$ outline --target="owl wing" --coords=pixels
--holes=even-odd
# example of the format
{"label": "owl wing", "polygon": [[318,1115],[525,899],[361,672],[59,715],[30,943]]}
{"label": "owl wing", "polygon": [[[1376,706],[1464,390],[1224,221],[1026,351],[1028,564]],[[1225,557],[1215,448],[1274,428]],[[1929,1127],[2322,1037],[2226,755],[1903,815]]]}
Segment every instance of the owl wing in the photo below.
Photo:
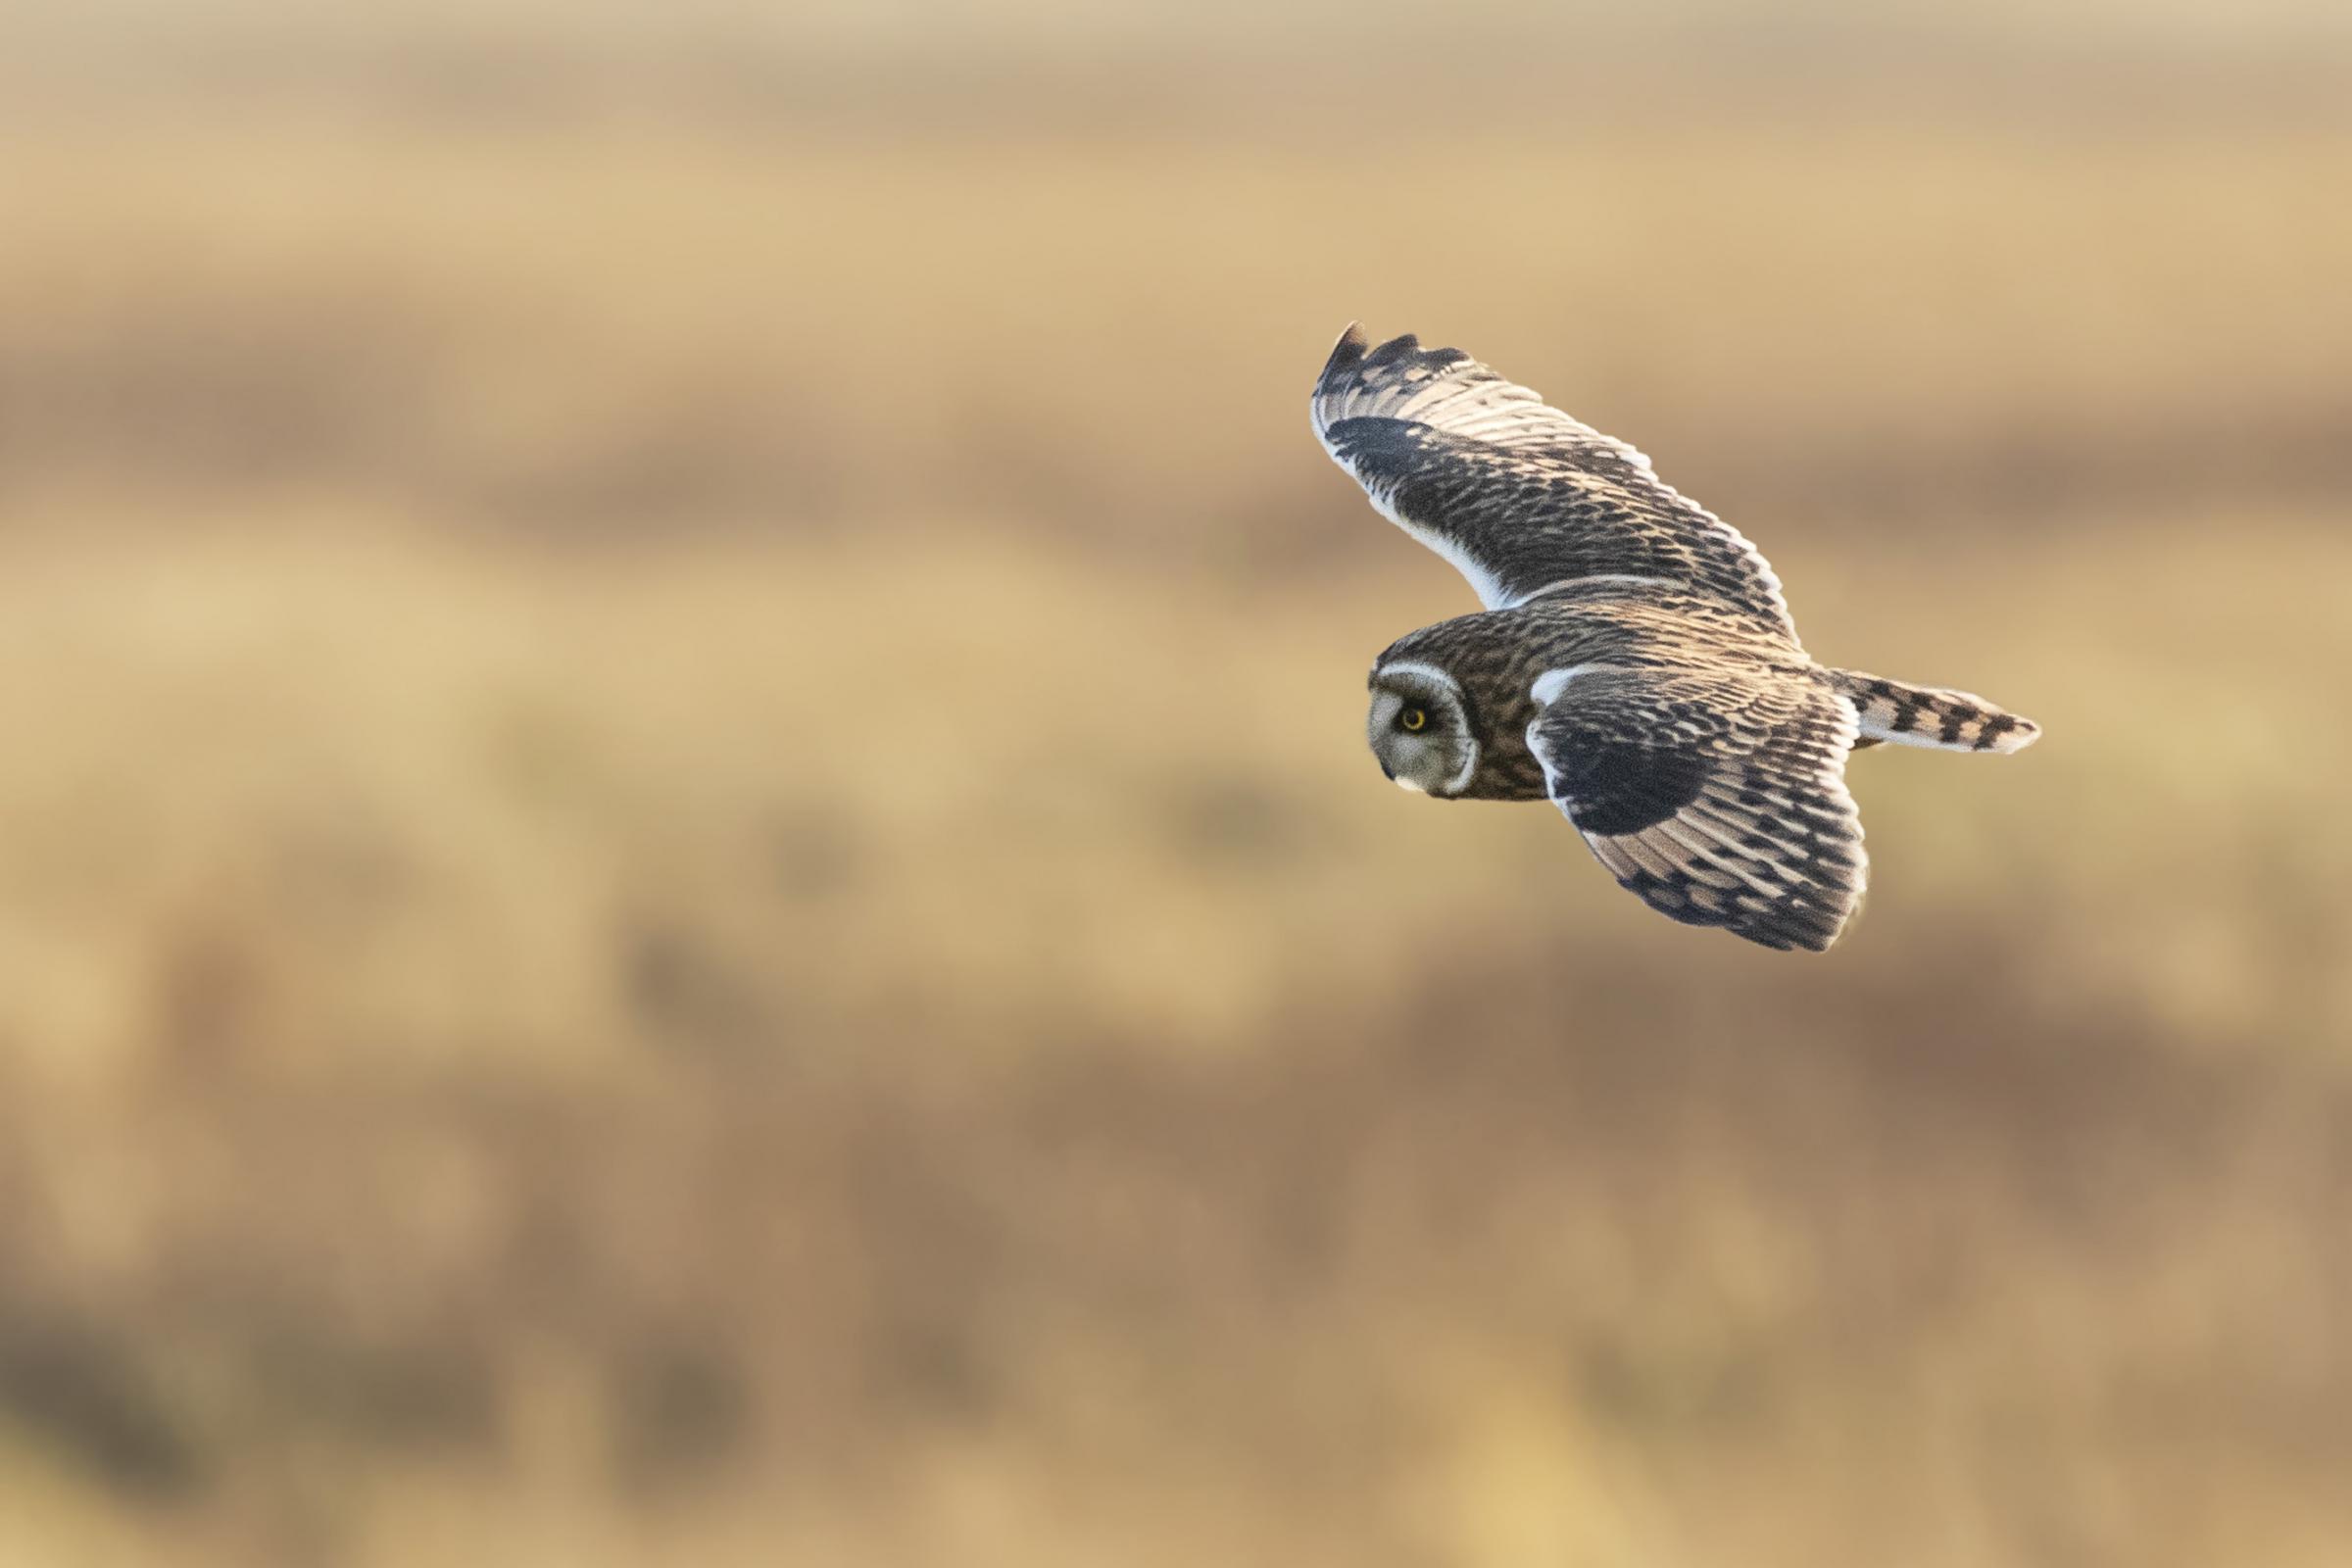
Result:
{"label": "owl wing", "polygon": [[1858,725],[1852,705],[1830,691],[1762,673],[1595,668],[1549,674],[1538,687],[1556,693],[1527,728],[1527,744],[1544,768],[1547,791],[1617,881],[1654,908],[1686,924],[1720,927],[1769,948],[1822,951],[1830,946],[1862,899],[1867,868],[1858,814],[1841,773]]}
{"label": "owl wing", "polygon": [[1644,455],[1583,424],[1455,348],[1423,349],[1409,333],[1369,349],[1360,327],[1351,325],[1338,341],[1310,399],[1312,425],[1326,449],[1364,488],[1377,509],[1463,572],[1488,609],[1512,607],[1551,587],[1594,577],[1667,582],[1700,591],[1794,639],[1781,585],[1768,564],[1746,537],[1658,480]]}

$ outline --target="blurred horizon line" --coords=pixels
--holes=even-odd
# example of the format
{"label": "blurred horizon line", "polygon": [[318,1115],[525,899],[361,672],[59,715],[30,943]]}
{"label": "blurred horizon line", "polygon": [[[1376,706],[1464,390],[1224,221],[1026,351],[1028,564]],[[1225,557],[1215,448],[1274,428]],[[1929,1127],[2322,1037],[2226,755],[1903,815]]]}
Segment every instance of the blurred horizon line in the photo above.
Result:
{"label": "blurred horizon line", "polygon": [[1431,129],[1445,135],[1588,122],[1622,125],[1629,110],[1769,112],[1778,121],[1833,120],[1859,107],[1908,120],[1994,112],[2038,122],[2124,124],[2155,133],[2208,122],[2351,122],[2352,26],[2326,13],[2235,30],[2144,24],[2110,29],[1954,18],[1714,18],[1702,10],[1576,25],[1485,16],[1440,27],[1390,15],[1336,36],[1297,23],[1266,24],[1239,37],[1204,27],[1081,27],[1056,36],[1038,24],[900,31],[719,24],[588,27],[556,39],[530,33],[527,18],[309,24],[266,6],[247,18],[147,18],[134,37],[82,17],[0,22],[0,121],[35,121],[80,104],[116,112],[129,94],[167,111],[235,98],[251,110],[322,96],[339,109],[525,123],[634,110],[673,115],[682,102],[724,129],[893,129],[921,134],[979,110],[986,130],[1248,132],[1297,116],[1342,112],[1388,98],[1411,110],[1432,84],[1479,83],[1477,114]]}

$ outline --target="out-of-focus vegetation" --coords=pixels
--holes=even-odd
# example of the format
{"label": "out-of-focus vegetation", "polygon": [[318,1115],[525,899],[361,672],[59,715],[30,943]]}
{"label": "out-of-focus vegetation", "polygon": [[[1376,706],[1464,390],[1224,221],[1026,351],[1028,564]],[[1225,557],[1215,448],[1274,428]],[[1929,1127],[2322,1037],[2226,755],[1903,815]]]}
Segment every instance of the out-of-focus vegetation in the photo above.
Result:
{"label": "out-of-focus vegetation", "polygon": [[[1423,39],[1396,18],[1318,50],[1313,28],[1102,29],[1042,12],[1014,29],[776,24],[714,35],[532,7],[337,24],[271,0],[193,25],[153,7],[16,20],[0,118],[0,1554],[41,1563],[1577,1564],[2338,1564],[2352,1547],[2352,830],[2346,506],[2352,503],[2352,131],[2324,28],[2291,6],[2248,31],[2182,7],[2110,50],[2003,12],[1949,47],[1821,7],[1798,34],[1508,25]],[[1627,438],[1768,547],[1823,658],[1994,694],[2049,731],[2012,761],[1872,752],[1855,762],[1879,891],[1835,955],[1790,960],[1648,916],[1544,809],[1433,806],[1388,788],[1361,751],[1361,674],[1389,638],[1470,604],[1460,582],[1372,514],[1304,431],[1303,388],[1348,319],[1463,344]]]}

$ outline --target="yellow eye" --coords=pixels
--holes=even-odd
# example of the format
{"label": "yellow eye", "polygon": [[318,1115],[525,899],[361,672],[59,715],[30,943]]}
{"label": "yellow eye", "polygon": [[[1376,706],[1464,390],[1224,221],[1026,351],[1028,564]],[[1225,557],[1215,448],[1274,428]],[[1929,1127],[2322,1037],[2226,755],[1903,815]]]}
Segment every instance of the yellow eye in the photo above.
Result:
{"label": "yellow eye", "polygon": [[1403,709],[1399,713],[1397,721],[1401,728],[1408,732],[1419,732],[1426,727],[1428,720],[1427,712],[1422,709],[1416,707]]}

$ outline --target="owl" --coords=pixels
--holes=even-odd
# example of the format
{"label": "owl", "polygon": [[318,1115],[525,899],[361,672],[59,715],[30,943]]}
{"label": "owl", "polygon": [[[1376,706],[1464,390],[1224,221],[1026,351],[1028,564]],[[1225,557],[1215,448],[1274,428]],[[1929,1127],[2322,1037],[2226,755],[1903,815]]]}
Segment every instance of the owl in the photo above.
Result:
{"label": "owl", "polygon": [[1373,347],[1356,325],[1341,337],[1312,390],[1311,420],[1320,442],[1384,514],[1461,570],[1486,608],[1407,634],[1382,652],[1371,670],[1368,742],[1386,776],[1406,789],[1448,800],[1552,801],[1608,872],[1651,907],[1684,924],[1716,927],[1775,950],[1826,951],[1861,901],[1867,867],[1858,813],[1843,777],[1849,752],[1883,742],[1960,752],[2015,753],[2036,740],[2038,725],[1968,692],[1909,684],[1817,662],[1801,645],[1774,570],[1746,537],[1661,482],[1642,454],[1581,423],[1454,348],[1423,349],[1411,334]]}

